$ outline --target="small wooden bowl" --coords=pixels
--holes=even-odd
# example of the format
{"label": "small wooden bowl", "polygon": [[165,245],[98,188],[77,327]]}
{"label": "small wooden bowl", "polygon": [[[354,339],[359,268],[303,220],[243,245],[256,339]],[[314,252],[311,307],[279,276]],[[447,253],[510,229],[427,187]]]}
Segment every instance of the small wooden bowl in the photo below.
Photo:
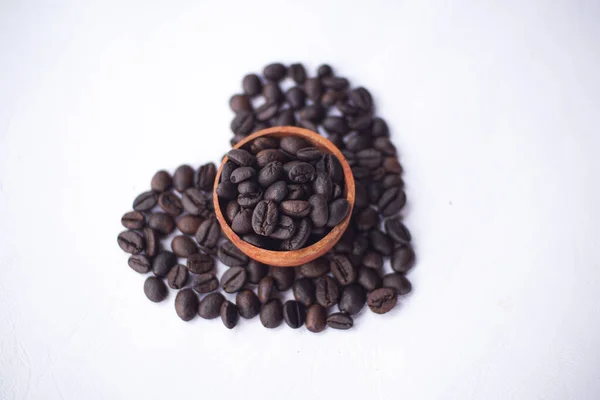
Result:
{"label": "small wooden bowl", "polygon": [[318,134],[303,128],[285,126],[287,127],[274,127],[255,132],[236,144],[234,148],[239,148],[261,136],[270,136],[274,137],[295,136],[302,137],[316,147],[337,157],[341,164],[343,170],[345,183],[344,193],[349,203],[350,208],[347,216],[323,238],[310,246],[296,250],[288,251],[276,251],[259,248],[241,239],[229,226],[221,210],[216,190],[219,183],[223,166],[229,157],[224,157],[217,173],[213,190],[213,198],[215,213],[222,230],[228,239],[234,243],[240,250],[251,258],[264,264],[282,267],[298,266],[315,259],[325,254],[339,241],[349,224],[355,201],[355,184],[351,169],[346,159],[339,149],[331,142]]}

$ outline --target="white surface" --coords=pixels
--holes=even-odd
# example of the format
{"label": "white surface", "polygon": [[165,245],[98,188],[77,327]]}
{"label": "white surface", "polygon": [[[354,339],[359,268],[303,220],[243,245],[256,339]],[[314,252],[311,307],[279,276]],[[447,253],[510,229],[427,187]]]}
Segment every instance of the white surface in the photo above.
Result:
{"label": "white surface", "polygon": [[[600,149],[598,115],[600,96],[599,4],[591,1],[355,2],[245,2],[158,4],[153,2],[52,6],[30,2],[3,2],[0,11],[0,399],[172,399],[179,398],[394,399],[597,399],[600,395],[600,310],[597,293],[600,282],[600,249],[598,245]],[[415,291],[394,313],[381,317],[365,311],[351,332],[328,331],[319,335],[289,329],[265,330],[256,319],[228,332],[219,320],[182,323],[175,315],[172,296],[160,306],[150,303],[142,293],[143,277],[131,271],[116,242],[120,217],[137,193],[147,188],[154,170],[218,159],[228,147],[230,118],[227,100],[238,89],[243,74],[274,60],[304,62],[312,70],[326,60],[353,83],[370,88],[401,152],[409,201],[408,223],[417,249],[418,265],[410,275]]]}

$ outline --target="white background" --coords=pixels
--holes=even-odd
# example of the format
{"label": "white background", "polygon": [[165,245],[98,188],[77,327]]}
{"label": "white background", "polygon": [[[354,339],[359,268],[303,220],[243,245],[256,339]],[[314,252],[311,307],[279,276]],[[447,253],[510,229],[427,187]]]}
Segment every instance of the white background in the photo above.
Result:
{"label": "white background", "polygon": [[[413,1],[305,1],[166,2],[59,4],[1,1],[0,20],[0,399],[119,399],[232,398],[339,399],[597,399],[600,395],[600,247],[598,243],[600,150],[599,118],[600,90],[599,3],[591,1]],[[173,296],[157,306],[143,296],[143,277],[130,270],[116,242],[121,217],[157,169],[217,160],[228,149],[230,113],[227,100],[239,87],[242,75],[272,61],[303,62],[313,71],[322,62],[330,62],[338,73],[372,90],[379,114],[387,119],[404,166],[408,198],[407,223],[413,233],[419,263],[410,275],[415,290],[394,312],[381,317],[364,310],[351,332],[329,331],[316,335],[283,326],[270,332],[255,319],[228,332],[219,320],[182,323],[173,312]]]}

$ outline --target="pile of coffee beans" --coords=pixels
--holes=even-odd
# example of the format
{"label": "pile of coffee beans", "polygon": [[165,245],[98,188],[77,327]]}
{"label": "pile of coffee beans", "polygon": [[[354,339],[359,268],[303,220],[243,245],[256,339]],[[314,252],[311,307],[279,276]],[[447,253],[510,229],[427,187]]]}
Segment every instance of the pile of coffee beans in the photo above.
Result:
{"label": "pile of coffee beans", "polygon": [[[340,148],[352,168],[356,187],[356,198],[350,224],[342,238],[328,254],[301,266],[285,268],[267,266],[251,259],[224,238],[214,214],[211,191],[216,177],[216,165],[210,162],[195,170],[186,164],[173,172],[160,171],[152,178],[149,191],[140,194],[133,202],[133,210],[124,214],[121,221],[126,230],[118,234],[118,245],[130,255],[129,267],[140,274],[151,274],[144,283],[144,292],[150,301],[159,302],[169,297],[169,287],[178,291],[174,300],[176,313],[184,322],[198,317],[206,319],[220,318],[227,328],[234,328],[240,320],[258,317],[265,328],[276,328],[284,322],[291,328],[305,327],[312,332],[320,332],[326,328],[347,329],[354,327],[354,319],[366,306],[376,314],[385,314],[395,307],[400,297],[413,290],[406,275],[416,262],[410,235],[400,213],[406,202],[401,167],[385,121],[376,116],[371,94],[364,88],[351,88],[347,79],[335,75],[330,65],[320,65],[315,77],[309,77],[302,64],[284,65],[277,63],[265,66],[262,76],[251,74],[244,77],[242,84],[243,93],[232,96],[230,106],[236,114],[231,125],[234,145],[252,132],[272,126],[299,125],[325,136]],[[248,242],[266,237],[256,232],[251,220],[256,212],[259,222],[268,217],[269,208],[266,204],[263,211],[256,211],[260,201],[273,201],[270,196],[281,196],[282,189],[272,189],[267,198],[267,192],[276,181],[260,186],[261,169],[253,172],[239,171],[238,175],[253,174],[256,179],[242,179],[236,184],[237,198],[224,204],[228,220],[232,225],[237,217]],[[256,192],[251,182],[239,188],[244,181],[257,182],[262,198],[250,207],[238,203],[240,194]],[[255,147],[246,149],[249,156],[256,157],[264,144],[254,143]],[[320,169],[317,161],[311,194],[320,193],[314,188]],[[264,233],[271,229],[268,223],[257,223],[255,228]],[[229,178],[235,169],[251,165],[232,162]],[[288,197],[277,197],[282,202],[290,199],[289,186],[296,184],[285,182]],[[301,221],[315,225],[309,212]],[[332,199],[336,199],[334,183],[340,183],[332,178]],[[289,153],[303,161],[297,150]],[[248,226],[250,212],[242,210],[254,206]],[[225,267],[219,269],[216,257]],[[279,221],[286,215],[279,210]],[[249,204],[253,202],[253,196],[248,196]]]}
{"label": "pile of coffee beans", "polygon": [[308,246],[322,239],[331,229],[339,224],[350,212],[350,204],[344,196],[345,191],[344,176],[340,161],[330,153],[324,153],[299,136],[287,136],[280,139],[270,136],[262,136],[247,144],[245,148],[233,149],[228,153],[228,161],[224,164],[217,189],[220,204],[233,231],[249,243],[260,248],[284,251],[295,250]]}

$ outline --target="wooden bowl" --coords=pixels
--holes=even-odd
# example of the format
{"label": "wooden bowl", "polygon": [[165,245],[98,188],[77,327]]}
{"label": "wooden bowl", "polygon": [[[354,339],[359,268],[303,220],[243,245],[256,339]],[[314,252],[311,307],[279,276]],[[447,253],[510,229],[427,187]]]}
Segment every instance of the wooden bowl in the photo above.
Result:
{"label": "wooden bowl", "polygon": [[221,210],[216,190],[219,183],[223,166],[229,157],[224,157],[217,173],[213,190],[213,198],[215,213],[222,230],[227,238],[237,246],[240,250],[251,258],[264,264],[282,267],[298,266],[320,257],[329,251],[340,239],[348,226],[351,216],[355,201],[355,184],[351,169],[346,159],[338,148],[331,142],[318,134],[303,128],[286,126],[269,128],[253,133],[235,145],[235,149],[242,147],[257,138],[263,136],[281,137],[288,136],[297,136],[303,138],[316,147],[337,157],[341,164],[343,170],[345,183],[344,194],[349,203],[350,208],[347,216],[325,236],[317,242],[307,247],[290,251],[276,251],[259,248],[241,239],[229,226]]}

